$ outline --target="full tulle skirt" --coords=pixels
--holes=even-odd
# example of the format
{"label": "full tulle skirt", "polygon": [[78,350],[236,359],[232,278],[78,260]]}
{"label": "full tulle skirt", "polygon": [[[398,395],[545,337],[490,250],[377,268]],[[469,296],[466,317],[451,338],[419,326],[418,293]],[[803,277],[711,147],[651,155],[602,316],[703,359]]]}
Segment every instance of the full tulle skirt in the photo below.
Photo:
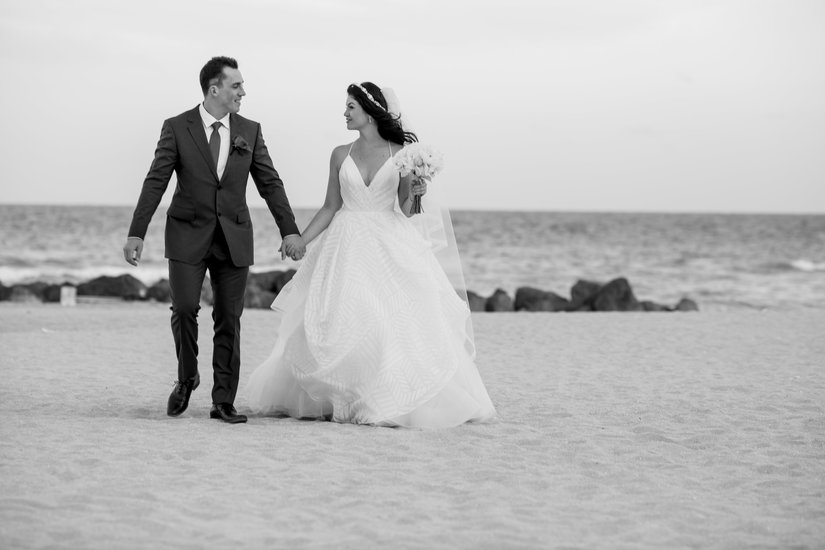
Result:
{"label": "full tulle skirt", "polygon": [[491,421],[496,412],[475,365],[469,308],[452,287],[429,247],[405,216],[395,211],[352,211],[344,209],[336,214],[326,231],[312,244],[294,278],[282,289],[272,306],[279,316],[272,354],[250,375],[248,395],[250,407],[259,414],[328,419],[338,422],[421,428],[453,427],[468,422]]}

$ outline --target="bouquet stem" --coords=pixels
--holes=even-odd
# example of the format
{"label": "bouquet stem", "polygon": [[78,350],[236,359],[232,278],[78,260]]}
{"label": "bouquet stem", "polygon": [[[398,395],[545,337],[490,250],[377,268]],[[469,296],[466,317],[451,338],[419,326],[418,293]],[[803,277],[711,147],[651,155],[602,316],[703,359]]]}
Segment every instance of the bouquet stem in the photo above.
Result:
{"label": "bouquet stem", "polygon": [[421,195],[415,195],[412,200],[411,211],[410,209],[411,214],[418,214],[422,212],[421,205]]}

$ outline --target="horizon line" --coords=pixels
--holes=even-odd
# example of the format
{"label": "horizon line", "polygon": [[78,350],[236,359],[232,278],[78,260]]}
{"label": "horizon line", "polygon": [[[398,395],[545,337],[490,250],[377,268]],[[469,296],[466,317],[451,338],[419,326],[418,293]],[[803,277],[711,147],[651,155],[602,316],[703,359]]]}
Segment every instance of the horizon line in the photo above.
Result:
{"label": "horizon line", "polygon": [[[665,210],[643,209],[633,210],[617,209],[613,210],[601,209],[551,209],[521,208],[488,208],[482,207],[464,208],[451,206],[449,211],[456,212],[542,213],[609,214],[646,214],[725,215],[807,215],[816,216],[825,215],[825,210],[817,211],[782,211],[752,210]],[[70,208],[74,207],[123,208],[134,208],[134,204],[98,203],[62,203],[40,202],[5,202],[0,199],[0,206],[17,207],[23,206],[60,207]],[[319,206],[292,206],[293,210],[318,210]],[[248,209],[263,210],[268,210],[266,205],[248,205]],[[158,206],[159,210],[168,204],[162,203]]]}

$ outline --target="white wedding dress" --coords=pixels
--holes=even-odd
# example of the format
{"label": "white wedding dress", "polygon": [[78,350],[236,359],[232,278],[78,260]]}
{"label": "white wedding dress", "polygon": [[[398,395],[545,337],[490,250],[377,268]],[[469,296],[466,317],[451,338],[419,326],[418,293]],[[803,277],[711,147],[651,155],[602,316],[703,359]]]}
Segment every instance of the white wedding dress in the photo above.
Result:
{"label": "white wedding dress", "polygon": [[280,315],[273,354],[250,375],[248,396],[251,409],[261,414],[311,418],[327,418],[337,422],[422,428],[438,428],[494,419],[495,410],[474,363],[469,309],[453,288],[427,242],[406,216],[395,208],[400,175],[389,158],[367,185],[351,156],[347,155],[338,173],[343,204],[325,231],[311,244],[300,268],[271,305]]}

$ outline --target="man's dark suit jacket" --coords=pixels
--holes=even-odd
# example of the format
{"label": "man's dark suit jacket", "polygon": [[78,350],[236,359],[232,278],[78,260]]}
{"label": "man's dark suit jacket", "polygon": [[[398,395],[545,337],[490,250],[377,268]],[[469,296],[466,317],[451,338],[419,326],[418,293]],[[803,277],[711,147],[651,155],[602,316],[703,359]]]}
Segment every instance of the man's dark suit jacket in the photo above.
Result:
{"label": "man's dark suit jacket", "polygon": [[223,176],[219,179],[209,148],[198,107],[164,122],[152,165],[146,178],[130,225],[129,236],[144,238],[149,224],[174,171],[177,175],[177,185],[167,215],[165,238],[165,256],[169,259],[195,264],[206,257],[212,243],[216,227],[220,223],[234,266],[243,267],[254,264],[253,228],[246,200],[247,181],[250,175],[276,221],[282,237],[299,233],[285,191],[283,183],[274,167],[263,139],[260,124],[236,114],[230,114],[230,152]]}

